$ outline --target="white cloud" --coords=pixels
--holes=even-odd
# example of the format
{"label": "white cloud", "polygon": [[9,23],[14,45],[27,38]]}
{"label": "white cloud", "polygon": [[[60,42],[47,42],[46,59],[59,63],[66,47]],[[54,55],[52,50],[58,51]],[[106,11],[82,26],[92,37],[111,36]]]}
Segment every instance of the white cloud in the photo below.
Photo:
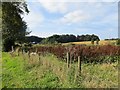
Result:
{"label": "white cloud", "polygon": [[61,33],[49,32],[40,32],[36,31],[38,32],[32,32],[31,31],[30,36],[34,35],[33,36],[43,37],[47,37],[51,36],[55,34],[59,34],[58,35]]}
{"label": "white cloud", "polygon": [[33,11],[32,10],[29,14],[24,17],[24,19],[27,23],[29,28],[31,29],[41,25],[41,24],[44,20],[44,16],[41,14]]}
{"label": "white cloud", "polygon": [[118,23],[118,13],[114,13],[110,15],[103,18],[102,22],[105,23],[112,23],[110,22],[114,23]]}
{"label": "white cloud", "polygon": [[[56,2],[56,0],[51,0],[51,2],[48,1],[50,0],[45,0],[44,2],[40,0],[39,0],[40,4],[47,10],[50,12],[53,12],[51,13],[55,12],[60,13],[58,12],[63,13],[67,12],[67,4],[64,2]],[[45,3],[45,1],[46,1],[46,2]]]}
{"label": "white cloud", "polygon": [[116,13],[112,13],[112,14],[104,16],[104,17],[99,20],[92,22],[90,23],[94,25],[99,25],[99,24],[108,26],[108,24],[112,26],[109,26],[111,27],[115,26],[113,27],[118,27],[117,22],[118,24],[118,14]]}
{"label": "white cloud", "polygon": [[77,11],[68,12],[70,13],[65,14],[63,18],[60,19],[60,22],[63,23],[67,23],[69,25],[73,23],[77,23],[82,22],[85,20],[89,19],[91,17],[89,15],[84,12],[80,10],[75,10]]}
{"label": "white cloud", "polygon": [[[37,1],[43,2],[119,2],[119,0],[40,0]],[[31,2],[35,2],[38,0],[29,0]]]}

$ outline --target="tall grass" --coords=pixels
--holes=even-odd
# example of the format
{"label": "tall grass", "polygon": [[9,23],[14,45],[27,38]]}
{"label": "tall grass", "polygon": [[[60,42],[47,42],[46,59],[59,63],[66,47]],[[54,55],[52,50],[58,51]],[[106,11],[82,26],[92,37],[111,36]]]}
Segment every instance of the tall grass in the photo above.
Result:
{"label": "tall grass", "polygon": [[[2,87],[5,88],[54,88],[59,87],[59,83],[58,83],[59,81],[56,75],[49,71],[50,70],[44,69],[46,68],[42,65],[43,66],[39,66],[37,65],[37,61],[35,61],[35,59],[32,61],[26,58],[27,59],[23,59],[22,55],[21,57],[12,57],[7,53],[3,53],[3,65],[2,80],[3,84],[2,82]],[[27,55],[26,56],[27,58]]]}
{"label": "tall grass", "polygon": [[58,59],[55,55],[51,54],[47,54],[44,56],[41,55],[39,60],[39,56],[37,55],[33,55],[29,58],[27,54],[20,54],[20,56],[11,57],[10,54],[6,53],[3,53],[3,61],[2,59],[3,65],[3,74],[2,72],[3,78],[2,77],[3,84],[2,88],[117,88],[118,86],[118,62],[112,63],[92,64],[86,63],[88,64],[82,63],[82,68],[81,75],[78,75],[77,64],[78,63],[74,63],[70,65],[70,68],[67,68],[67,64],[61,60]]}

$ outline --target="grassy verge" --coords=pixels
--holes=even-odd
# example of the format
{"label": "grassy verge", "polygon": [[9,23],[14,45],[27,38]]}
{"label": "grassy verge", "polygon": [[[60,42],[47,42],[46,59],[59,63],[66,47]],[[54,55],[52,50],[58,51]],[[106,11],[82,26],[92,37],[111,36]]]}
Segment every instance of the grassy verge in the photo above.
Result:
{"label": "grassy verge", "polygon": [[105,63],[101,64],[82,64],[82,69],[81,74],[82,75],[78,76],[77,65],[77,63],[72,64],[70,68],[67,68],[67,66],[65,62],[63,62],[54,56],[55,55],[48,54],[45,56],[41,56],[39,60],[39,57],[36,55],[35,57],[34,55],[29,58],[28,58],[27,54],[22,55],[22,54],[18,57],[19,56],[12,57],[7,53],[3,53],[2,63],[3,63],[2,81],[3,86],[1,87],[6,88],[117,88],[118,86],[118,62],[113,63],[109,64]]}
{"label": "grassy verge", "polygon": [[15,58],[11,57],[8,53],[3,53],[3,65],[2,80],[3,84],[2,82],[2,87],[5,88],[55,88],[60,86],[59,83],[58,77],[54,74],[48,70],[46,70],[44,66],[32,65],[32,63],[27,63],[29,62],[22,59],[24,58],[20,57],[13,57]]}

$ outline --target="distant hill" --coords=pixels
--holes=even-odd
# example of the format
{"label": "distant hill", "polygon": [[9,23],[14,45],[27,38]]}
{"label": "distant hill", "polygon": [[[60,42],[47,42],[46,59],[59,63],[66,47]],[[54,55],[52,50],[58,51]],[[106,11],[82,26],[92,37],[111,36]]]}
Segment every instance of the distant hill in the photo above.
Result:
{"label": "distant hill", "polygon": [[89,41],[95,40],[93,41],[100,40],[98,36],[93,34],[91,35],[85,34],[87,35],[80,35],[82,36],[78,35],[76,36],[72,34],[68,35],[70,34],[62,35],[58,35],[56,34],[49,37],[45,38],[43,38],[35,36],[26,36],[26,42],[31,43],[44,43],[42,44],[51,43],[62,43],[75,42]]}
{"label": "distant hill", "polygon": [[118,40],[120,38],[112,38],[110,39],[103,39],[106,40]]}
{"label": "distant hill", "polygon": [[76,42],[89,41],[91,41],[94,40],[92,41],[100,40],[98,36],[93,34],[91,35],[88,34],[84,35],[78,35],[76,36],[72,34],[68,35],[70,34],[65,34],[67,35],[53,35],[44,39],[42,42],[43,43],[57,43],[55,42],[60,43]]}
{"label": "distant hill", "polygon": [[35,36],[26,36],[26,42],[31,43],[40,43],[44,38],[39,37]]}

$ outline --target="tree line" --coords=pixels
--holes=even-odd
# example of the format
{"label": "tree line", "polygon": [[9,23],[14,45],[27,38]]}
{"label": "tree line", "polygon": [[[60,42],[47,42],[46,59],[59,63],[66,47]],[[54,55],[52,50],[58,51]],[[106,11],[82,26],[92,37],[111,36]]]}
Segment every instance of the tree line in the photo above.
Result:
{"label": "tree line", "polygon": [[32,42],[37,43],[46,44],[50,43],[48,44],[57,43],[63,43],[74,42],[87,41],[93,41],[91,40],[96,41],[98,40],[99,41],[100,40],[98,36],[93,34],[91,35],[86,34],[88,35],[78,35],[76,36],[72,34],[68,35],[70,34],[62,35],[58,35],[56,34],[49,37],[45,38],[43,38],[35,36],[26,36],[26,42],[29,43],[34,43]]}
{"label": "tree line", "polygon": [[62,35],[56,35],[58,34],[51,36],[46,38],[41,41],[41,43],[63,43],[74,42],[87,41],[97,41],[98,40],[99,42],[100,38],[96,35],[92,34],[93,35],[86,34],[88,35],[78,35],[76,36],[72,34],[68,35],[70,34]]}

